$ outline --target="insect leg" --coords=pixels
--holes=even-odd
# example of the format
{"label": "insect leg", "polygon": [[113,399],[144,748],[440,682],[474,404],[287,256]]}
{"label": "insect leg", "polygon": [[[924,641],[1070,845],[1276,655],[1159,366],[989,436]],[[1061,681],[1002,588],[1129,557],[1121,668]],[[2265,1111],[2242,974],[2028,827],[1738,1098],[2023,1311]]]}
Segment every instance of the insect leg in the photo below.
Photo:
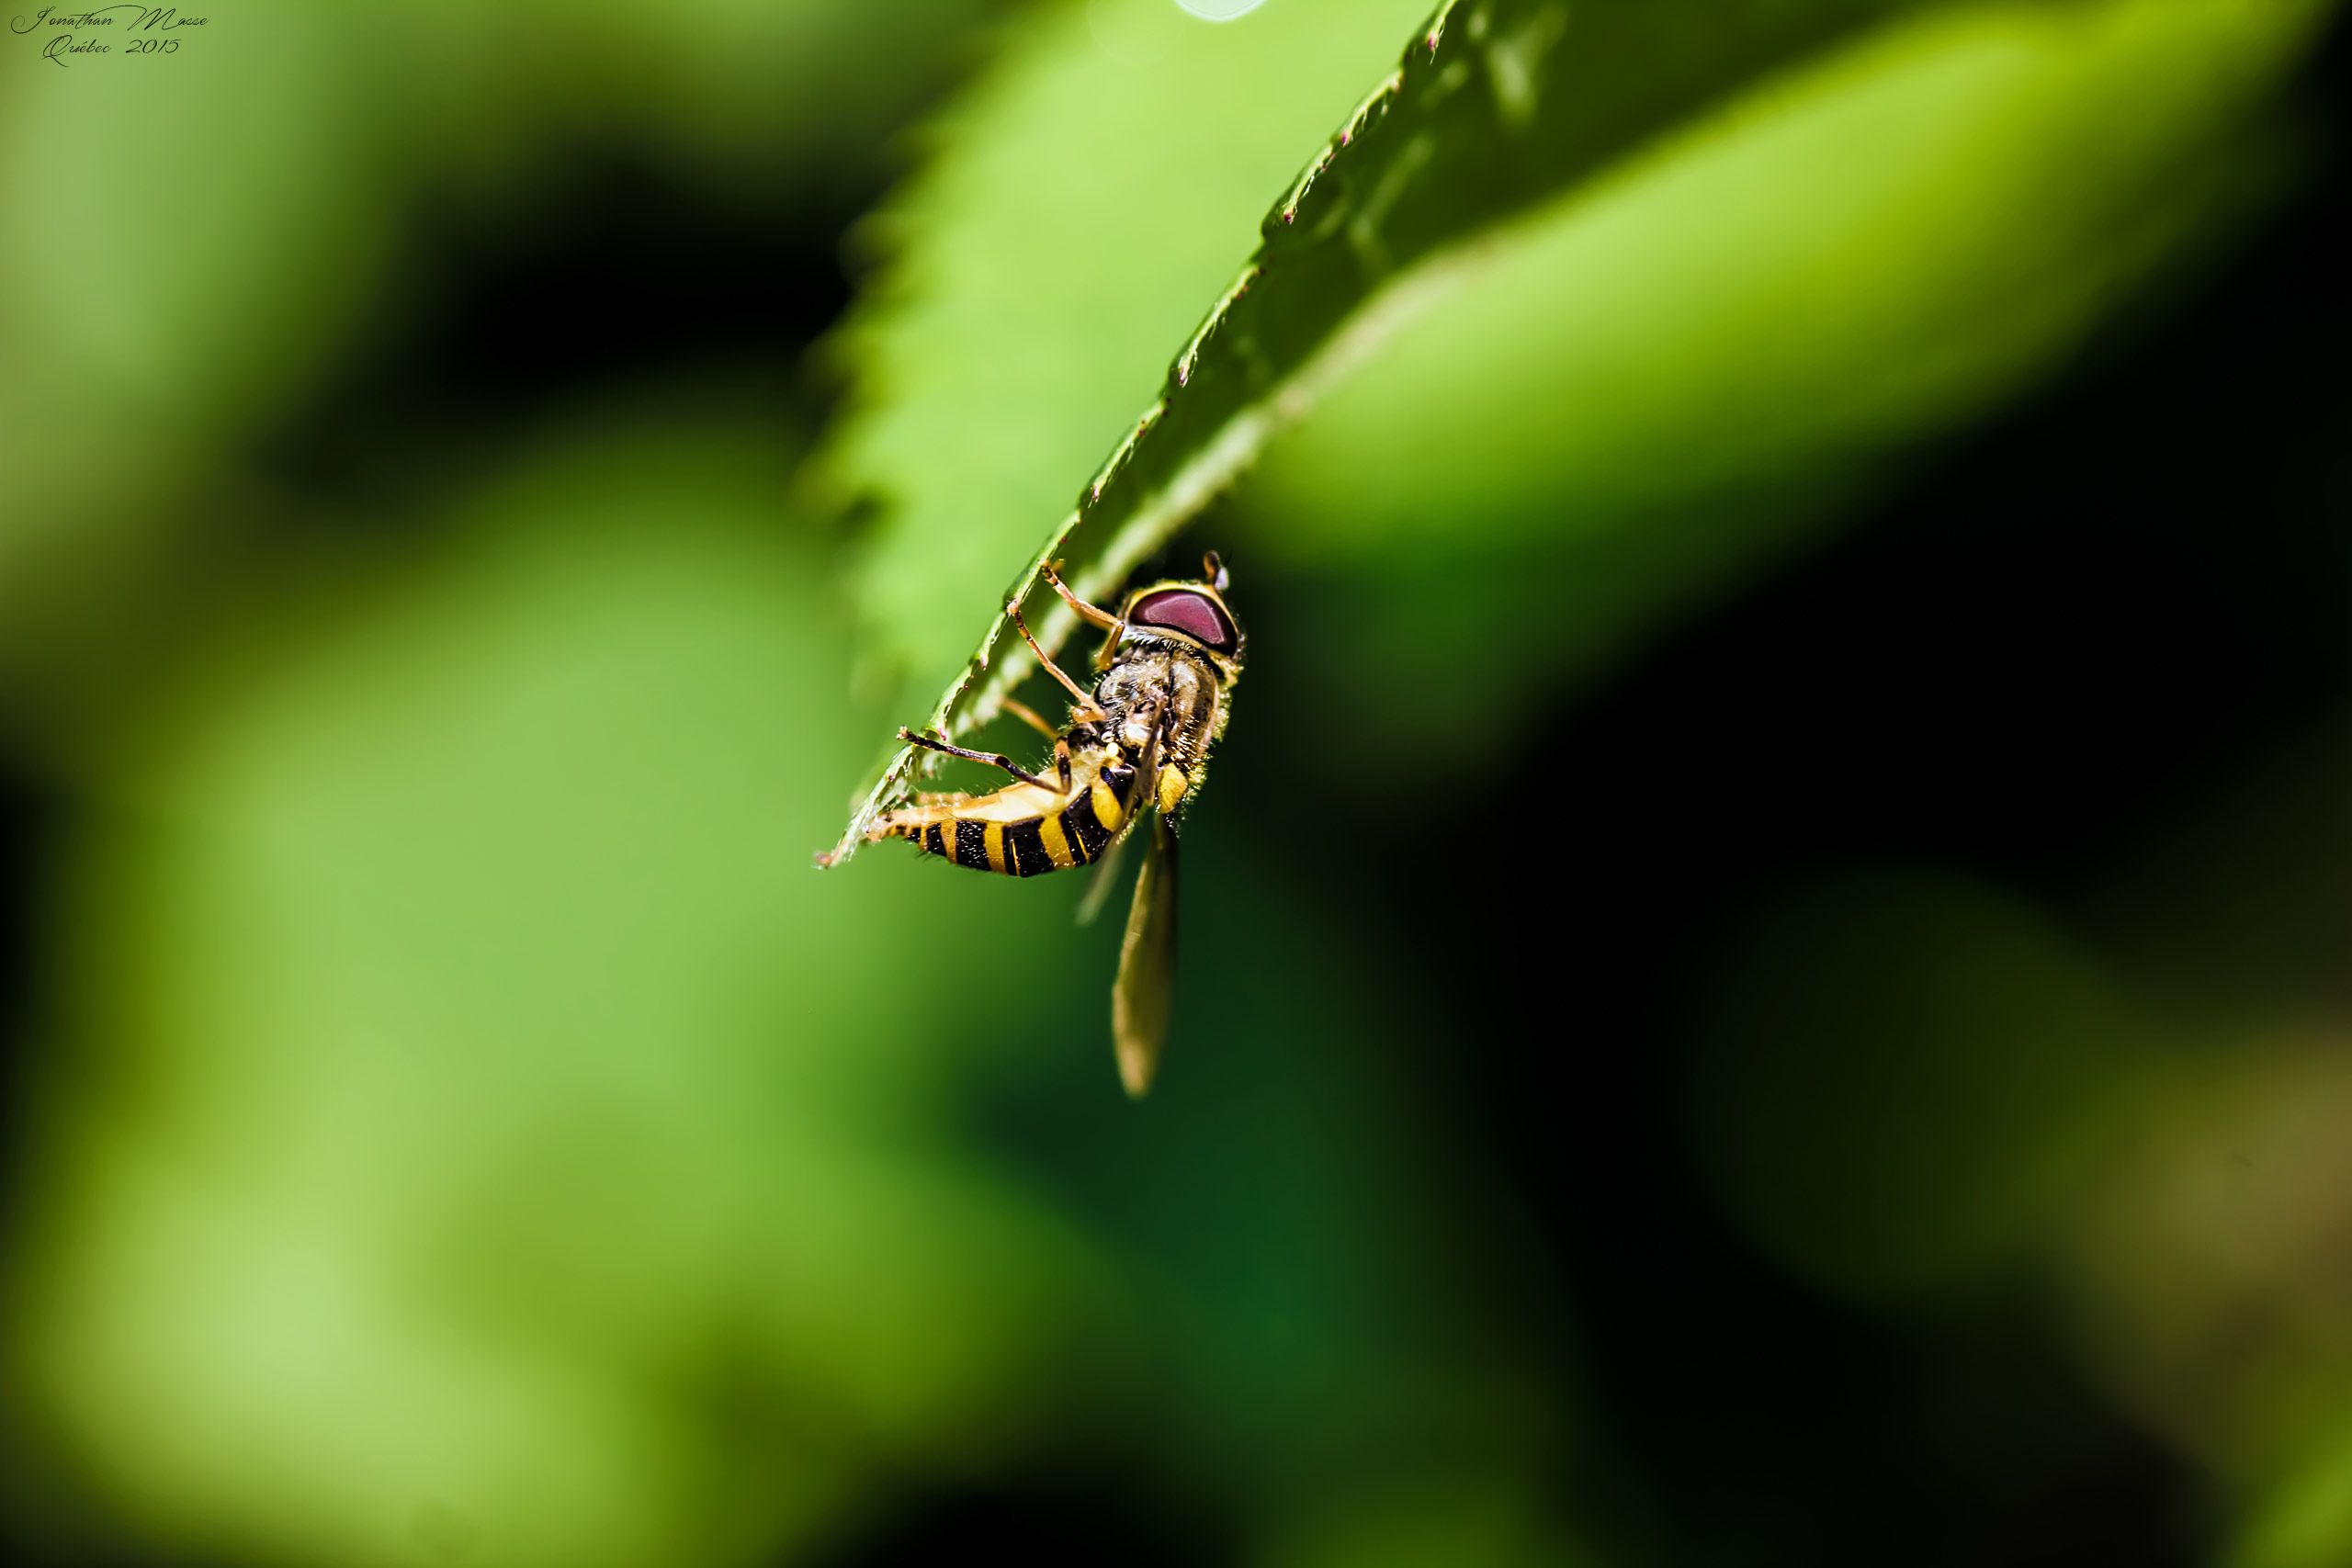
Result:
{"label": "insect leg", "polygon": [[1007,696],[1001,699],[1002,708],[1050,739],[1058,739],[1060,732],[1034,709],[1012,697]]}
{"label": "insect leg", "polygon": [[899,731],[900,740],[940,753],[996,766],[1023,781],[1050,788],[1047,781],[1021,768],[1004,754],[983,752],[956,746],[901,727]]}
{"label": "insect leg", "polygon": [[1059,562],[1049,562],[1041,567],[1041,574],[1046,581],[1068,605],[1084,620],[1102,629],[1115,629],[1124,625],[1119,617],[1078,597],[1058,574]]}
{"label": "insect leg", "polygon": [[1017,605],[1009,605],[1006,613],[1046,671],[1052,675],[1076,700],[1081,709],[1093,716],[1100,716],[1102,710],[1090,692],[1080,685],[1053,661],[1029,631]]}

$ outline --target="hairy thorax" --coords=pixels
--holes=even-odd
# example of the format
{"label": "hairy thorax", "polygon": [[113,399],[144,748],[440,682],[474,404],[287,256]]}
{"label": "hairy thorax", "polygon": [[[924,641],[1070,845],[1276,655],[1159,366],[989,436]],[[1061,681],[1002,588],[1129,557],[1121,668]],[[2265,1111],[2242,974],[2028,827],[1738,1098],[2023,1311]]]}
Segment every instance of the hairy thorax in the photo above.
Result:
{"label": "hairy thorax", "polygon": [[1109,733],[1131,756],[1141,753],[1150,739],[1155,715],[1161,733],[1162,762],[1192,774],[1201,766],[1220,726],[1220,684],[1216,669],[1203,654],[1184,646],[1138,638],[1122,646],[1096,687],[1096,697],[1109,716]]}

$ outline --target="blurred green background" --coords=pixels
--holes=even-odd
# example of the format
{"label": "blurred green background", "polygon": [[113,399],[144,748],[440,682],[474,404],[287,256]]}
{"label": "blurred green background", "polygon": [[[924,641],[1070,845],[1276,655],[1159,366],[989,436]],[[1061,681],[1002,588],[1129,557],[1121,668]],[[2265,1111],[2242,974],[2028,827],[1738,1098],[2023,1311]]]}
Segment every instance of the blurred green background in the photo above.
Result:
{"label": "blurred green background", "polygon": [[701,0],[668,6],[223,2],[172,57],[51,62],[0,33],[0,1034],[10,1045],[0,1333],[1,1541],[17,1560],[119,1565],[869,1564],[1014,1549],[1042,1561],[1297,1564],[2352,1564],[2352,250],[2329,226],[2352,192],[2352,38],[2320,0],[2046,0],[1915,6],[1754,80],[1487,245],[1476,277],[1402,330],[1170,551],[1224,550],[1253,648],[1237,720],[1188,830],[1182,992],[1153,1098],[1119,1095],[1106,1038],[1117,924],[1075,925],[1076,886],[965,876],[881,849],[829,875],[809,868],[895,725],[916,719],[1250,248],[1260,215],[1396,55],[1425,5],[1279,0],[1217,25],[1164,0]]}

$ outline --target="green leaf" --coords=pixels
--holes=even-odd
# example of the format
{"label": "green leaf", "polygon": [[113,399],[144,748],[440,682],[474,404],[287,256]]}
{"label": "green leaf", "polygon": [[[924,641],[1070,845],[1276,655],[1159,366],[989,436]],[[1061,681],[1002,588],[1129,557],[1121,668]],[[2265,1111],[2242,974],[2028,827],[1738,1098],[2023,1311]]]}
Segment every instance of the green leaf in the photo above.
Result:
{"label": "green leaf", "polygon": [[[1385,333],[1456,280],[1467,243],[1755,81],[1888,15],[1921,6],[1900,0],[1747,0],[1692,12],[1633,3],[1570,6],[1562,0],[1452,0],[1412,32],[1394,70],[1377,79],[1261,220],[1260,249],[1169,363],[1163,386],[1006,592],[1025,601],[1045,560],[1067,557],[1080,592],[1105,595],[1235,476],[1283,424]],[[906,228],[967,220],[967,258],[924,253],[910,260],[849,342],[879,402],[846,434],[834,460],[838,483],[880,490],[901,508],[865,562],[858,592],[884,658],[944,671],[954,626],[975,608],[968,578],[1034,534],[1035,480],[1015,467],[1036,454],[1035,425],[1101,426],[1087,389],[1033,399],[1014,384],[1023,367],[961,355],[950,332],[977,296],[1024,315],[1065,310],[1066,297],[1009,257],[1053,263],[1036,231],[1057,214],[1078,230],[1064,254],[1101,274],[1104,236],[1088,230],[1086,188],[1216,155],[1170,139],[1190,105],[1210,100],[1247,116],[1259,95],[1306,101],[1296,71],[1362,34],[1361,10],[1296,5],[1287,31],[1265,30],[1247,50],[1183,28],[1165,42],[1177,65],[1144,73],[1103,70],[1072,15],[980,96],[962,151],[944,161],[900,209]],[[986,722],[1030,666],[999,615],[936,705],[932,723],[954,734]],[[903,749],[889,760],[835,854],[852,852],[866,824],[909,788],[915,753]],[[1046,646],[1057,648],[1075,624],[1057,605],[1037,619]],[[1145,250],[1154,234],[1125,233],[1109,273]],[[1112,308],[1141,312],[1159,304],[1138,288]],[[984,489],[967,482],[974,471],[1005,478]],[[944,277],[949,308],[924,292]],[[1176,223],[1198,215],[1175,193]],[[1006,459],[972,458],[986,445]]]}
{"label": "green leaf", "polygon": [[[2256,209],[2278,182],[2283,143],[2261,111],[2329,8],[2322,0],[1731,6],[1691,30],[1661,7],[1555,8],[1502,1],[1446,8],[1266,219],[1261,253],[1171,366],[1163,391],[1005,595],[1026,597],[1039,559],[1069,557],[1081,590],[1103,599],[1283,425],[1400,321],[1407,325],[1250,494],[1276,557],[1389,563],[1342,617],[1434,616],[1448,629],[1395,652],[1419,670],[1417,691],[1463,676],[1426,665],[1432,639],[1460,665],[1500,622],[1521,634],[1529,674],[1590,658],[1867,490],[1883,456],[2027,386],[2143,286]],[[875,661],[952,680],[933,723],[957,731],[983,724],[1032,663],[975,587],[1023,555],[1087,439],[1117,437],[1117,378],[1143,378],[1140,332],[1161,329],[1204,223],[1232,220],[1236,156],[1163,130],[1211,98],[1228,136],[1272,134],[1260,95],[1287,104],[1329,85],[1315,75],[1363,29],[1351,17],[1294,3],[1283,31],[1181,28],[1148,71],[1049,34],[967,107],[946,154],[890,219],[916,246],[848,335],[869,400],[831,453],[833,482],[887,502],[856,584]],[[1518,698],[1507,681],[1460,711],[1474,730]],[[892,757],[865,812],[895,800],[910,772],[907,752]],[[1395,694],[1407,671],[1351,665],[1364,690]],[[1050,647],[1072,628],[1052,604],[1035,622]],[[960,634],[986,614],[991,629],[969,660]]]}
{"label": "green leaf", "polygon": [[[2130,333],[2285,188],[2295,166],[2289,81],[2326,6],[2234,0],[2103,0],[2103,4],[1951,7],[1879,29],[1515,226],[1507,244],[1488,245],[1476,282],[1408,326],[1265,455],[1216,534],[1247,577],[1311,575],[1314,591],[1291,596],[1285,645],[1320,662],[1306,678],[1332,697],[1330,717],[1472,768],[1566,681],[1590,680],[1665,623],[1735,591],[1764,564],[1869,505],[1911,453]],[[1412,638],[1353,636],[1354,628],[1406,624]]]}

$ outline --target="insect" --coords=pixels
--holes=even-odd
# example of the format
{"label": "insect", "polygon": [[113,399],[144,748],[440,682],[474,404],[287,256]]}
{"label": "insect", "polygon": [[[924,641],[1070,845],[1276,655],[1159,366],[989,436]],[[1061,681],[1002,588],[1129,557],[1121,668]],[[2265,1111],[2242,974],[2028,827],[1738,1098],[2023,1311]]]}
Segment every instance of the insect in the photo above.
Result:
{"label": "insect", "polygon": [[1149,813],[1149,849],[1136,885],[1113,994],[1113,1037],[1121,1077],[1131,1096],[1148,1089],[1167,1033],[1174,967],[1177,827],[1182,809],[1203,784],[1210,748],[1225,730],[1244,653],[1244,636],[1223,599],[1229,579],[1216,554],[1210,553],[1201,581],[1165,581],[1134,591],[1116,615],[1079,599],[1049,564],[1044,579],[1083,621],[1105,630],[1091,691],[1058,668],[1031,635],[1015,604],[1006,612],[1041,664],[1073,699],[1069,724],[1059,730],[1026,705],[1007,699],[1006,709],[1054,739],[1050,776],[1029,773],[1004,754],[974,750],[901,728],[902,741],[1001,769],[1016,782],[988,794],[925,794],[877,820],[865,834],[870,841],[899,837],[957,865],[1022,877],[1087,864],[1097,866],[1080,917],[1086,918],[1108,890],[1114,857]]}

